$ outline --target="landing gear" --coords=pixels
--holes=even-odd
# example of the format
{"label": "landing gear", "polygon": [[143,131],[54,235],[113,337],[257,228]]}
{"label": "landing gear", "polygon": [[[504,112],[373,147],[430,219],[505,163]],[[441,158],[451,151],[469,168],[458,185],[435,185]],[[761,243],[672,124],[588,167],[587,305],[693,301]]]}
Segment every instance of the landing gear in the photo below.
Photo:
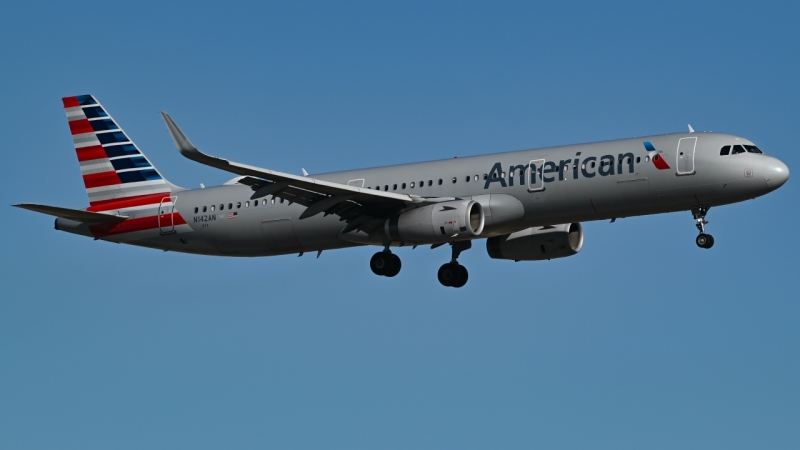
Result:
{"label": "landing gear", "polygon": [[441,266],[438,272],[438,279],[441,284],[448,287],[454,287],[459,288],[465,285],[468,279],[468,272],[466,268],[456,262],[457,263],[447,263]]}
{"label": "landing gear", "polygon": [[712,247],[714,243],[714,241],[713,236],[706,234],[699,234],[696,239],[696,243],[699,247],[708,249]]}
{"label": "landing gear", "polygon": [[458,263],[457,259],[461,252],[471,248],[471,241],[460,241],[451,243],[452,251],[452,255],[451,262],[445,264],[441,266],[438,272],[438,280],[443,286],[459,288],[464,286],[468,279],[468,272],[466,268]]}
{"label": "landing gear", "polygon": [[388,249],[374,254],[370,261],[370,269],[377,275],[389,277],[394,277],[401,271],[401,261],[398,256],[390,252]]}
{"label": "landing gear", "polygon": [[700,248],[710,249],[714,244],[714,237],[705,233],[705,225],[709,223],[704,219],[709,209],[708,207],[700,207],[692,210],[693,216],[696,222],[696,226],[700,233],[696,239],[696,243]]}

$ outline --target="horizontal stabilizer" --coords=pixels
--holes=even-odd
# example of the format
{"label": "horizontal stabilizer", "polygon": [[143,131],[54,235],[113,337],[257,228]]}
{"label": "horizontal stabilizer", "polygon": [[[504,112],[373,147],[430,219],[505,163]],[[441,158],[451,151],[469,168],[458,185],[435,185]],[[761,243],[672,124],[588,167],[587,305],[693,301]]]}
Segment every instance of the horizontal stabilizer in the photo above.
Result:
{"label": "horizontal stabilizer", "polygon": [[13,206],[62,218],[87,223],[120,223],[128,218],[128,216],[123,216],[92,212],[52,206],[25,203],[23,204],[15,204]]}

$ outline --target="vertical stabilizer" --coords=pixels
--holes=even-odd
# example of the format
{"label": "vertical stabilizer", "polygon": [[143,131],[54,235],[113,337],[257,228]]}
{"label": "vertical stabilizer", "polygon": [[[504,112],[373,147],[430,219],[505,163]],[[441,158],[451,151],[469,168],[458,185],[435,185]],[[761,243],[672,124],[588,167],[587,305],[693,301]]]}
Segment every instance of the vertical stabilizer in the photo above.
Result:
{"label": "vertical stabilizer", "polygon": [[164,178],[94,97],[89,94],[62,98],[80,167],[84,184],[89,198],[90,210],[99,211],[107,209],[119,209],[120,203],[132,206],[158,204],[165,197],[169,197],[173,191],[178,189]]}

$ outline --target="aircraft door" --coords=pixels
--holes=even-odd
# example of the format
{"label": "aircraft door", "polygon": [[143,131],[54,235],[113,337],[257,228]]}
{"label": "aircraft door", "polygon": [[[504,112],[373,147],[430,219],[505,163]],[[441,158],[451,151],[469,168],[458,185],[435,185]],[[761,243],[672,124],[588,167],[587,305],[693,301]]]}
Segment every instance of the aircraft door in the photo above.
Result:
{"label": "aircraft door", "polygon": [[175,205],[178,197],[163,197],[160,203],[158,213],[158,223],[161,234],[165,234],[174,233],[174,222],[173,218]]}
{"label": "aircraft door", "polygon": [[680,139],[677,151],[677,175],[690,175],[695,173],[694,164],[695,149],[697,141],[697,137],[689,137]]}
{"label": "aircraft door", "polygon": [[529,168],[528,191],[531,192],[543,191],[544,189],[542,174],[543,167],[545,163],[545,159],[538,159],[530,161]]}
{"label": "aircraft door", "polygon": [[363,179],[356,179],[348,181],[347,185],[356,187],[363,188],[365,183],[365,179],[361,178]]}

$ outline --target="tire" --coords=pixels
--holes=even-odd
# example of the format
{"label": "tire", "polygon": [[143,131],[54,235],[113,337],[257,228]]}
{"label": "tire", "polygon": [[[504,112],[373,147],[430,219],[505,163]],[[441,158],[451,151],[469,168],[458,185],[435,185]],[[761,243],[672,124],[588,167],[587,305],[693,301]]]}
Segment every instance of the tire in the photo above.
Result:
{"label": "tire", "polygon": [[393,277],[397,275],[400,271],[402,266],[400,258],[396,254],[391,254],[389,259],[390,263],[384,275],[387,277]]}
{"label": "tire", "polygon": [[440,283],[444,286],[451,287],[456,279],[458,274],[458,265],[447,263],[440,267],[438,274],[438,279]]}
{"label": "tire", "polygon": [[696,245],[701,248],[709,248],[709,242],[714,242],[709,239],[710,235],[702,234],[701,232],[696,238]]}
{"label": "tire", "polygon": [[387,256],[391,255],[383,252],[379,252],[374,254],[370,261],[370,268],[376,275],[383,276],[386,274],[388,269],[391,269],[391,259]]}
{"label": "tire", "polygon": [[714,239],[712,235],[706,235],[707,237],[707,242],[705,247],[703,248],[709,249],[713,247],[714,243]]}
{"label": "tire", "polygon": [[458,265],[458,275],[456,281],[451,286],[457,288],[463,287],[467,283],[468,279],[468,272],[466,268],[462,265]]}

